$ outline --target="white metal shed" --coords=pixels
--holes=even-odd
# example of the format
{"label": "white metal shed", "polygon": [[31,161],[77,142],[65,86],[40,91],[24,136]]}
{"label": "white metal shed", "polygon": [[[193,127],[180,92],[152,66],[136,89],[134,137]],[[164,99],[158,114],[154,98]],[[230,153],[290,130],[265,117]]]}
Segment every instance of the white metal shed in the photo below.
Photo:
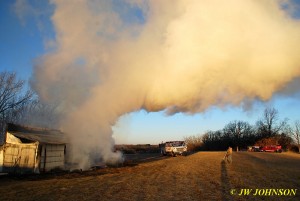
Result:
{"label": "white metal shed", "polygon": [[0,172],[23,174],[21,173],[37,173],[50,171],[54,169],[65,169],[66,143],[66,137],[61,131],[41,128],[33,128],[12,124],[7,124],[7,127],[3,137],[4,141],[0,149]]}

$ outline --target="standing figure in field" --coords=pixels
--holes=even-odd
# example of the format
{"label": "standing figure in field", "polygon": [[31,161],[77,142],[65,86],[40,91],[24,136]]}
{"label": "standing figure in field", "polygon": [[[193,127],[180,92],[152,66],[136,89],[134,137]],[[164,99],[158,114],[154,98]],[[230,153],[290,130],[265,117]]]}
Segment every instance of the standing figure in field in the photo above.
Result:
{"label": "standing figure in field", "polygon": [[230,164],[232,163],[232,147],[229,146],[229,148],[227,150],[225,157],[224,156],[225,162],[226,162]]}

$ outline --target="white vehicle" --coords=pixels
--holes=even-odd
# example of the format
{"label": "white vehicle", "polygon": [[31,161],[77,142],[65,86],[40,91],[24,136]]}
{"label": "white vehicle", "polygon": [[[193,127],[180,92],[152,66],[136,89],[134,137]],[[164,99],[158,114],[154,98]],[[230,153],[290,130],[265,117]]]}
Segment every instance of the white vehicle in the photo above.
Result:
{"label": "white vehicle", "polygon": [[179,155],[186,155],[187,153],[187,147],[185,142],[183,141],[169,141],[164,143],[163,143],[159,145],[159,146],[161,150],[161,154],[164,155],[170,155],[174,156]]}

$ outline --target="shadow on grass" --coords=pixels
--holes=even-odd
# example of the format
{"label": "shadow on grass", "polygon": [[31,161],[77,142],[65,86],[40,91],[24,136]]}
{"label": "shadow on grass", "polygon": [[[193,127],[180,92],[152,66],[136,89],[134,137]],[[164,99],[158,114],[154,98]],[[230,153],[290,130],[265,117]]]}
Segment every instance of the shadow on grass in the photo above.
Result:
{"label": "shadow on grass", "polygon": [[221,165],[221,179],[222,195],[222,200],[225,201],[230,200],[233,198],[231,197],[230,196],[230,191],[232,188],[229,178],[226,165],[230,165],[232,164],[227,164],[226,161],[222,160]]}
{"label": "shadow on grass", "polygon": [[270,154],[275,154],[273,153],[257,152],[246,152],[246,153],[249,158],[256,163],[261,163],[265,164],[266,162],[266,160],[262,158],[257,157],[261,154],[261,155]]}

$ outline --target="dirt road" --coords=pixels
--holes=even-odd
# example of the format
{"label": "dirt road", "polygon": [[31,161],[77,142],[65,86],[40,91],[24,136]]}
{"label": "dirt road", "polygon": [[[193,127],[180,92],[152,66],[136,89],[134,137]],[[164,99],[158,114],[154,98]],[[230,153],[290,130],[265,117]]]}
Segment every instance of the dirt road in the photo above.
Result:
{"label": "dirt road", "polygon": [[[137,163],[133,162],[129,166],[118,168],[108,168],[82,173],[72,173],[60,175],[43,175],[20,178],[0,177],[0,200],[263,200],[300,200],[300,155],[295,154],[255,153],[241,152],[237,153],[233,153],[233,163],[229,165],[221,162],[225,152],[199,152],[185,157],[163,157],[159,160],[155,160],[150,162]],[[253,195],[256,189],[296,189],[296,195],[277,195],[267,196],[263,195],[263,190],[259,191],[261,195]],[[251,195],[238,195],[241,189],[252,189]]]}

